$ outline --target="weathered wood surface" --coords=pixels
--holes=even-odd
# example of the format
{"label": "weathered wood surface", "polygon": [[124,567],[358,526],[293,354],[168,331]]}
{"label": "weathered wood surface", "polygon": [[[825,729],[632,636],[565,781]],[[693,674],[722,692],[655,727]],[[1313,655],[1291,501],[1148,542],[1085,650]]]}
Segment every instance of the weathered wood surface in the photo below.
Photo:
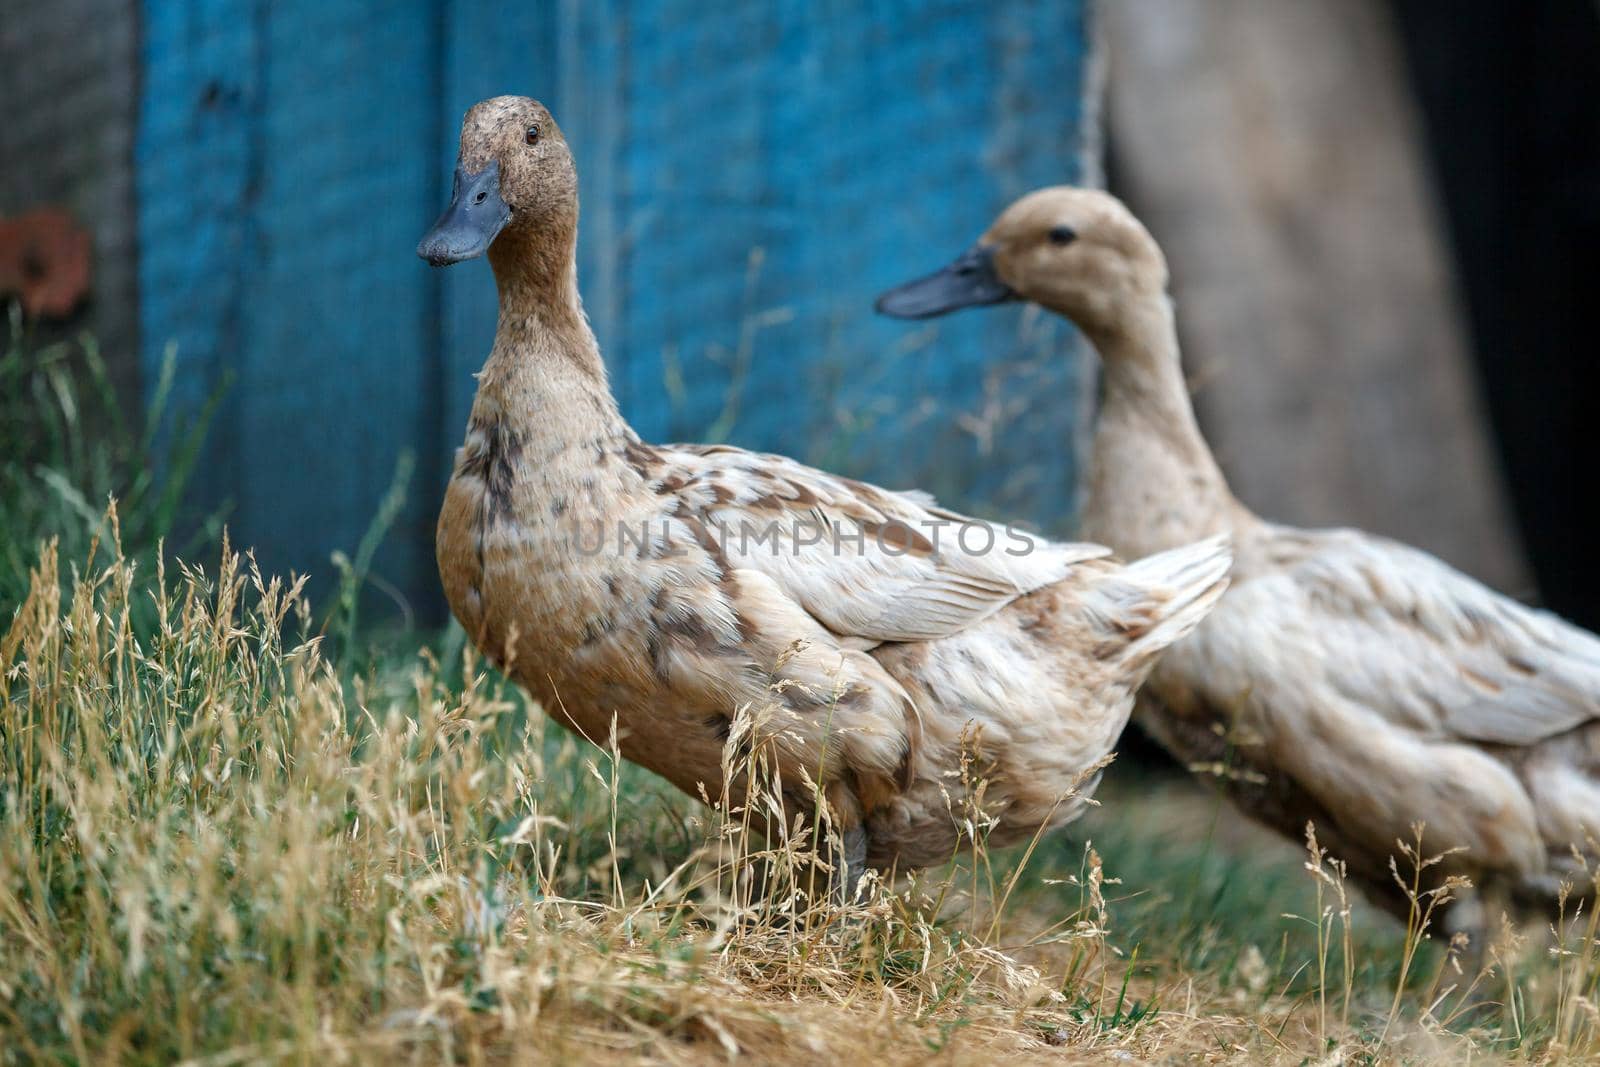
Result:
{"label": "weathered wood surface", "polygon": [[42,340],[70,338],[87,328],[96,334],[119,392],[133,405],[138,393],[136,238],[132,156],[138,60],[138,12],[132,0],[0,0],[0,216],[18,215],[44,204],[63,205],[93,236],[91,299],[79,312],[63,323],[46,323],[37,336]]}
{"label": "weathered wood surface", "polygon": [[1387,11],[1379,0],[1122,0],[1103,6],[1111,72],[1108,99],[1115,184],[1168,250],[1184,346],[1204,427],[1240,498],[1266,516],[1302,525],[1354,525],[1409,541],[1513,594],[1529,593],[1526,567],[1514,535],[1480,403],[1418,122]]}

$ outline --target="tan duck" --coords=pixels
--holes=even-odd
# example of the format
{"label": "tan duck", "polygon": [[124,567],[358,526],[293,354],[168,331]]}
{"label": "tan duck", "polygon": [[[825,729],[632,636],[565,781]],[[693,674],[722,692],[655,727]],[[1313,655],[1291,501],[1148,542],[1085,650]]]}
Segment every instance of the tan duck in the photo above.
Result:
{"label": "tan duck", "polygon": [[1104,396],[1095,436],[1084,532],[1125,554],[1141,555],[1217,534],[1231,534],[1237,557],[1229,593],[1203,625],[1162,659],[1139,703],[1139,722],[1188,766],[1214,769],[1233,763],[1229,789],[1245,811],[1299,841],[1310,818],[1380,903],[1403,915],[1409,903],[1395,889],[1387,864],[1415,820],[1424,820],[1427,851],[1464,847],[1443,869],[1468,873],[1498,905],[1510,899],[1547,906],[1563,877],[1584,881],[1571,849],[1593,852],[1600,812],[1600,640],[1550,614],[1526,608],[1412,548],[1355,530],[1301,531],[1260,520],[1233,497],[1197,426],[1181,367],[1163,254],[1147,231],[1117,199],[1099,191],[1053,187],[1012,204],[973,248],[944,271],[887,293],[878,304],[885,313],[912,318],[1011,299],[1031,300],[1074,321],[1099,352],[1104,368]]}
{"label": "tan duck", "polygon": [[477,646],[530,691],[556,720],[603,744],[616,721],[621,753],[693,795],[719,795],[724,744],[736,709],[776,705],[769,733],[793,808],[808,811],[816,782],[843,836],[849,869],[924,866],[946,860],[960,841],[962,746],[976,747],[998,844],[1073,817],[1083,798],[1066,796],[1110,752],[1156,654],[1195,625],[1221,593],[1230,556],[1219,538],[1124,567],[1099,546],[1053,543],[944,511],[922,495],[890,492],[809,468],[786,458],[727,447],[643,444],[619,412],[576,285],[577,177],[569,149],[548,111],[535,100],[503,96],[475,105],[464,119],[453,201],[418,248],[436,266],[487,253],[499,290],[499,323],[439,518],[437,552],[447,601]]}

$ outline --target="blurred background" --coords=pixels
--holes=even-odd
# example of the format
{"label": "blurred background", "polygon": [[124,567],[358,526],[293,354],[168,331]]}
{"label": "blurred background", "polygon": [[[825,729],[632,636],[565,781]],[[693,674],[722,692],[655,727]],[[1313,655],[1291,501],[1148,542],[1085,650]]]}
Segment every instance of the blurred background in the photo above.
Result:
{"label": "blurred background", "polygon": [[582,182],[581,286],[625,413],[647,439],[730,440],[896,486],[928,488],[950,505],[1071,534],[1096,370],[1069,326],[1013,306],[912,328],[872,316],[877,292],[947,262],[1023,191],[1060,182],[1106,183],[1146,219],[1169,253],[1187,364],[1206,430],[1242,499],[1267,516],[1302,524],[1355,524],[1417,543],[1505,590],[1600,626],[1595,343],[1589,320],[1600,289],[1600,6],[1592,0],[1052,0],[706,5],[674,0],[470,4],[452,0],[0,1],[0,290],[13,309],[4,373],[5,539],[13,545],[50,532],[51,515],[94,515],[105,490],[152,501],[155,531],[185,544],[221,523],[271,571],[306,571],[326,587],[336,552],[359,561],[368,596],[422,626],[444,619],[431,546],[434,516],[494,323],[494,285],[483,262],[431,272],[412,250],[446,200],[460,114],[480,97],[531,94],[551,104],[577,154]]}

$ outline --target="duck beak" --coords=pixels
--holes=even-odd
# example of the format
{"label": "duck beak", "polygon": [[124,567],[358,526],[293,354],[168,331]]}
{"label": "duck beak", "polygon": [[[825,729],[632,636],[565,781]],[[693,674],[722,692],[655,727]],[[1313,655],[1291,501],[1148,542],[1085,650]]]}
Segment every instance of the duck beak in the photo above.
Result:
{"label": "duck beak", "polygon": [[967,307],[989,305],[1017,299],[1017,294],[998,276],[994,264],[994,247],[979,244],[974,246],[942,270],[888,291],[878,298],[874,306],[879,313],[896,318],[915,319],[929,318]]}
{"label": "duck beak", "polygon": [[434,266],[444,266],[483,255],[511,217],[511,210],[500,194],[500,170],[498,161],[494,161],[475,174],[468,174],[461,165],[455,171],[451,202],[418,244],[417,254]]}

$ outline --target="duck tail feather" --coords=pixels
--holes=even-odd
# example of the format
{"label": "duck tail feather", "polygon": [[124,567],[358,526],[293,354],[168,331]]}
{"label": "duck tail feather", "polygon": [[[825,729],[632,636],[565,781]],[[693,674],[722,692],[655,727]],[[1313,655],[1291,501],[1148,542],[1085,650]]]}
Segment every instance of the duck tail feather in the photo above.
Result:
{"label": "duck tail feather", "polygon": [[1137,669],[1153,665],[1156,656],[1192,631],[1207,616],[1227,588],[1232,561],[1231,539],[1226,535],[1216,535],[1127,564],[1103,590],[1109,601],[1105,615],[1111,627],[1125,639],[1122,659]]}

